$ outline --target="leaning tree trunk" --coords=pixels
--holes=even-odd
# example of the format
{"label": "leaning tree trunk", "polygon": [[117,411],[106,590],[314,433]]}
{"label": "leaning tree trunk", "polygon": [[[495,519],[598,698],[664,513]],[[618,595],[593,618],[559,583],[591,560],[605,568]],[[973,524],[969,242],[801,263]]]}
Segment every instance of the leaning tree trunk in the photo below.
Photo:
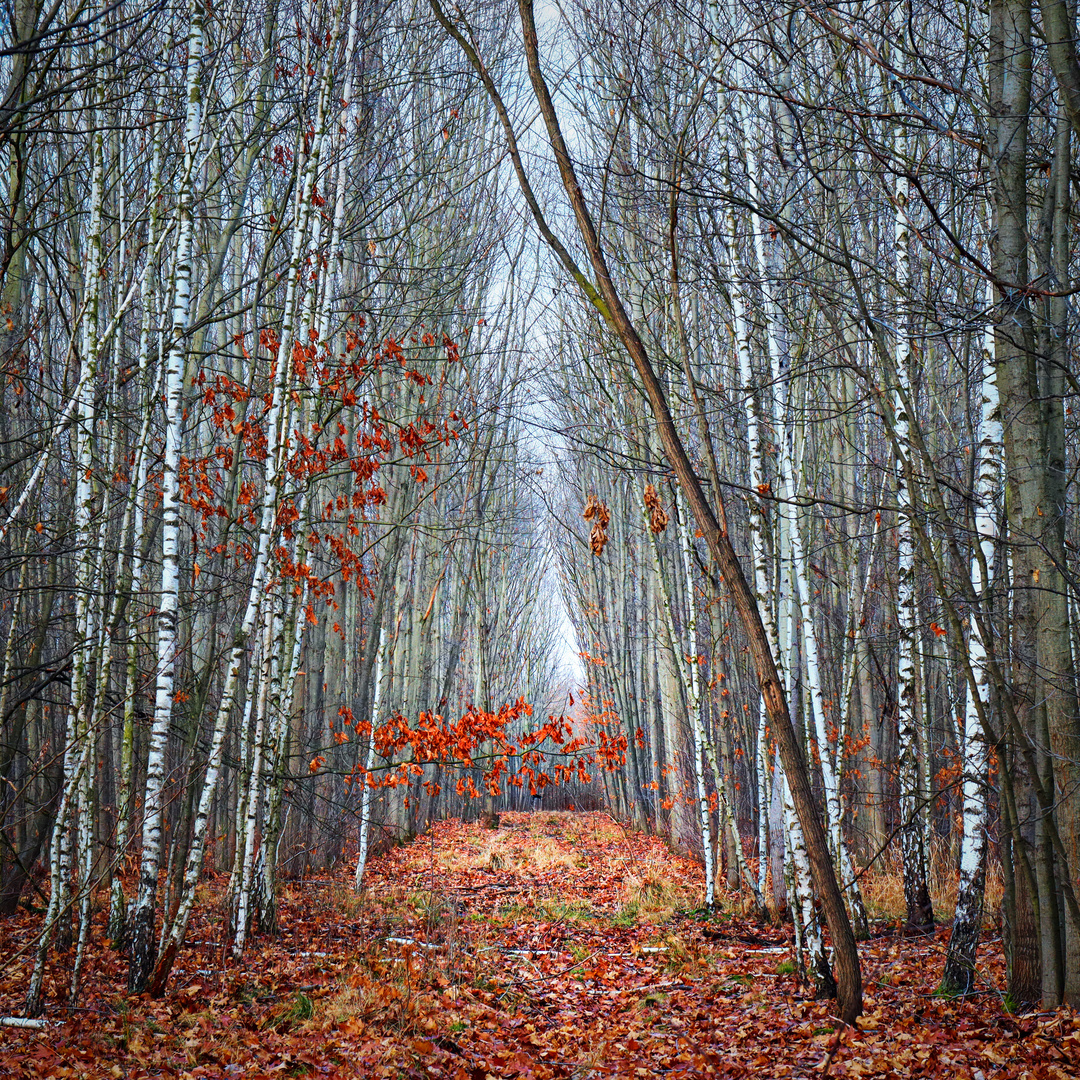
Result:
{"label": "leaning tree trunk", "polygon": [[[720,492],[716,492],[718,519],[688,458],[646,348],[628,316],[609,273],[606,259],[564,140],[550,92],[540,68],[538,45],[531,0],[518,0],[530,77],[564,186],[573,209],[580,237],[589,255],[599,288],[586,279],[560,242],[556,250],[585,293],[626,348],[644,387],[664,449],[707,543],[729,587],[745,631],[806,842],[816,888],[821,896],[836,952],[840,1012],[843,1022],[852,1024],[862,1011],[862,983],[857,948],[831,861],[826,835],[814,799],[805,762],[754,595],[747,582],[727,529]],[[515,168],[521,170],[520,157],[512,151]]]}

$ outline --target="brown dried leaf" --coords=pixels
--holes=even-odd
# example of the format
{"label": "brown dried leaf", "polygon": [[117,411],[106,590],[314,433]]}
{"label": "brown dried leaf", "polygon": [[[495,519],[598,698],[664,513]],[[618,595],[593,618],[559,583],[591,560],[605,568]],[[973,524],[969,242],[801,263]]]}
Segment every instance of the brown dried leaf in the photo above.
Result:
{"label": "brown dried leaf", "polygon": [[663,508],[657,492],[650,482],[646,487],[644,495],[644,501],[649,512],[650,528],[653,533],[658,534],[664,531],[670,519],[668,515]]}
{"label": "brown dried leaf", "polygon": [[610,520],[610,512],[607,506],[594,495],[590,495],[583,513],[584,520],[593,520],[593,525],[590,535],[590,546],[595,556],[600,556],[609,538],[606,530]]}

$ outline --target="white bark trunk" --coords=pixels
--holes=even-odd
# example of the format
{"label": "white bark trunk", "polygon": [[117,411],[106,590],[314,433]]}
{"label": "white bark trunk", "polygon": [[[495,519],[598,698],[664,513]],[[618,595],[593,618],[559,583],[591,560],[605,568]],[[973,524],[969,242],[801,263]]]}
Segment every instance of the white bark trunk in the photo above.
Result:
{"label": "white bark trunk", "polygon": [[[809,601],[811,593],[806,571],[807,563],[800,527],[802,515],[796,507],[790,531],[793,565],[796,577],[795,599],[798,606],[807,679],[825,798],[826,824],[835,863],[849,908],[856,937],[866,937],[869,932],[868,919],[854,872],[847,841],[843,834],[840,791],[834,753],[829,736],[822,685],[823,679],[816,633]],[[789,470],[782,466],[781,475],[790,475]]]}
{"label": "white bark trunk", "polygon": [[[963,729],[963,797],[961,849],[957,903],[942,985],[949,993],[966,993],[973,989],[976,953],[981,929],[986,869],[988,809],[987,794],[989,746],[978,712],[990,709],[990,673],[987,663],[987,652],[978,617],[972,617],[968,646],[969,658],[976,685],[976,693],[967,692]],[[1003,455],[1003,431],[996,377],[993,322],[988,320],[982,343],[982,385],[979,429],[976,436],[978,457],[976,464],[975,521],[977,545],[972,551],[970,575],[975,597],[985,597],[992,582],[998,533],[998,498],[1001,486]],[[993,308],[993,285],[987,283],[988,307]]]}
{"label": "white bark trunk", "polygon": [[704,783],[703,760],[704,740],[701,729],[701,709],[699,676],[696,660],[696,617],[693,611],[692,581],[690,559],[689,537],[685,529],[685,515],[680,512],[679,536],[691,612],[687,620],[687,633],[692,651],[690,665],[679,644],[679,638],[674,617],[673,602],[660,559],[658,538],[648,527],[649,511],[642,497],[641,506],[646,522],[646,530],[651,542],[655,580],[658,584],[675,666],[686,697],[693,745],[693,764],[695,787],[698,803],[700,833],[704,852],[706,885],[705,905],[710,907],[715,903],[714,859],[711,834],[710,810]]}
{"label": "white bark trunk", "polygon": [[162,464],[162,562],[158,620],[155,708],[149,743],[144,800],[139,891],[132,914],[129,992],[144,991],[157,958],[154,927],[158,877],[163,844],[163,821],[166,749],[172,719],[178,628],[180,515],[179,504],[179,469],[183,416],[183,378],[186,354],[185,342],[190,310],[193,275],[192,244],[193,218],[192,209],[195,160],[201,140],[203,115],[200,82],[204,36],[202,6],[194,1],[189,8],[189,31],[187,40],[186,109],[184,139],[185,155],[177,206],[178,229],[173,271],[171,326],[165,372],[165,446]]}
{"label": "white bark trunk", "polygon": [[363,788],[361,795],[360,822],[358,844],[358,860],[354,878],[354,889],[358,892],[362,889],[364,873],[367,861],[372,799],[371,771],[374,765],[375,747],[375,732],[381,722],[383,673],[386,659],[387,644],[385,624],[380,627],[373,681],[371,720],[371,730],[368,736],[362,780]]}
{"label": "white bark trunk", "polygon": [[[94,105],[90,112],[93,154],[91,189],[91,212],[84,291],[86,296],[82,324],[82,359],[92,378],[82,381],[75,432],[76,450],[76,542],[79,558],[76,582],[76,635],[71,706],[76,715],[75,739],[94,741],[96,736],[94,689],[91,677],[98,626],[95,582],[100,579],[98,535],[93,523],[95,494],[93,479],[95,430],[97,422],[96,381],[100,364],[99,322],[103,258],[104,142],[100,107],[104,92],[99,81],[92,90]],[[80,911],[78,939],[69,992],[70,1004],[77,1004],[81,969],[90,921],[90,878],[93,863],[90,776],[89,769],[81,770],[74,804],[75,845]],[[100,49],[95,49],[95,61],[100,61]]]}
{"label": "white bark trunk", "polygon": [[[703,732],[701,683],[697,652],[697,621],[690,534],[686,510],[678,496],[676,500],[678,515],[677,527],[682,555],[687,614],[686,629],[689,657],[683,659],[683,674],[685,679],[685,665],[689,665],[688,704],[694,750],[694,768],[696,791],[698,801],[705,866],[706,886],[705,905],[711,908],[715,902],[715,859],[712,841],[711,812],[706,788],[703,758],[708,740]],[[718,791],[722,799],[721,776],[715,762],[715,750],[710,746],[712,763]]]}
{"label": "white bark trunk", "polygon": [[[897,699],[899,743],[899,786],[900,828],[905,900],[909,930],[926,930],[934,925],[927,883],[927,857],[922,820],[928,809],[919,804],[918,719],[916,701],[916,656],[917,614],[915,580],[915,545],[911,522],[912,498],[903,468],[897,468],[897,612],[898,626]],[[894,404],[896,435],[902,453],[909,452],[911,395],[908,374],[912,347],[902,309],[897,315]],[[910,232],[907,215],[909,188],[907,177],[901,174],[896,181],[894,247],[897,283],[901,301],[906,301],[911,281]]]}

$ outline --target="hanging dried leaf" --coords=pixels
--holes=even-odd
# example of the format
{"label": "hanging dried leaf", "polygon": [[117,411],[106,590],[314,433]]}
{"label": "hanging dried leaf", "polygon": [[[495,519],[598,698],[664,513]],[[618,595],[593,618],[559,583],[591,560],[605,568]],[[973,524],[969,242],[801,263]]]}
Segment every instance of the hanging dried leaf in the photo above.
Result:
{"label": "hanging dried leaf", "polygon": [[650,482],[646,487],[644,495],[644,502],[649,512],[650,528],[654,534],[658,534],[664,531],[670,519],[668,514],[664,511],[657,492]]}
{"label": "hanging dried leaf", "polygon": [[607,506],[594,495],[590,495],[583,513],[584,519],[593,521],[593,525],[590,535],[590,546],[595,556],[600,556],[609,538],[606,530],[610,520],[610,512]]}
{"label": "hanging dried leaf", "polygon": [[605,546],[609,538],[602,524],[598,521],[594,523],[590,536],[590,546],[595,556],[599,557],[602,553]]}

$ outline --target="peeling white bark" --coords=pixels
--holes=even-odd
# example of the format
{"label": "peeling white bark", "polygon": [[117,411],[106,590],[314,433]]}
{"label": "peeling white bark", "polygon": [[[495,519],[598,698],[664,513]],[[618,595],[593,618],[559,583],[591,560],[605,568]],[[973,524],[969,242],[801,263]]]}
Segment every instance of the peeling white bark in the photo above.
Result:
{"label": "peeling white bark", "polygon": [[[987,796],[989,745],[978,712],[990,709],[990,673],[987,661],[987,649],[978,618],[972,616],[968,646],[969,658],[976,685],[976,695],[969,691],[965,706],[963,730],[963,781],[962,830],[958,893],[955,915],[946,958],[943,987],[952,993],[965,993],[973,989],[976,953],[981,929],[986,873],[988,807]],[[993,322],[988,319],[981,348],[982,374],[980,420],[977,435],[975,510],[977,544],[972,553],[970,574],[973,594],[984,598],[993,578],[998,531],[998,503],[1003,473],[1003,430],[996,376]],[[993,285],[987,282],[987,309],[993,309]]]}
{"label": "peeling white bark", "polygon": [[203,6],[193,1],[189,8],[189,29],[187,42],[186,99],[183,172],[177,194],[177,237],[173,263],[172,308],[164,381],[165,403],[165,446],[162,461],[162,551],[157,643],[155,707],[149,742],[144,797],[139,889],[131,918],[131,960],[128,983],[130,992],[142,992],[146,987],[156,959],[154,924],[159,869],[162,855],[166,748],[172,719],[176,659],[178,644],[179,552],[180,535],[179,476],[183,415],[183,380],[193,278],[192,239],[195,160],[202,140],[203,116],[200,77],[204,41]]}
{"label": "peeling white bark", "polygon": [[[909,928],[922,929],[934,925],[927,882],[927,857],[922,820],[928,809],[919,804],[918,727],[915,654],[918,617],[915,584],[915,547],[911,521],[912,497],[903,467],[896,468],[897,505],[897,608],[898,630],[897,687],[900,831],[905,901]],[[911,355],[911,344],[904,315],[899,312],[896,319],[896,340],[894,404],[896,438],[902,453],[909,452],[911,391],[908,373]],[[910,182],[902,173],[897,179],[894,193],[895,207],[894,256],[898,289],[908,293],[912,274],[910,246],[911,238],[907,214]]]}
{"label": "peeling white bark", "polygon": [[383,675],[388,647],[385,626],[380,627],[373,681],[371,721],[371,730],[368,736],[364,765],[363,786],[361,797],[360,820],[358,844],[358,860],[354,878],[354,888],[358,893],[362,888],[368,853],[368,840],[370,828],[372,787],[369,781],[371,770],[374,764],[375,742],[374,734],[381,720]]}

